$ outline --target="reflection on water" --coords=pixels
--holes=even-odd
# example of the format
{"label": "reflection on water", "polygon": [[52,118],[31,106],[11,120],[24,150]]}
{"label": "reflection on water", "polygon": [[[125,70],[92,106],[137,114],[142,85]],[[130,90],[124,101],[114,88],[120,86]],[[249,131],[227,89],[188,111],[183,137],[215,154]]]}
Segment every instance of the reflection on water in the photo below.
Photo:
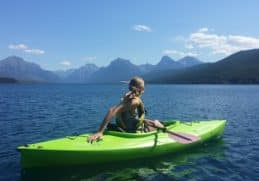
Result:
{"label": "reflection on water", "polygon": [[[199,177],[199,173],[197,173],[197,167],[201,167],[198,165],[209,160],[212,164],[219,162],[224,159],[224,140],[218,140],[206,144],[200,147],[195,148],[191,150],[180,153],[175,154],[169,154],[157,157],[129,161],[123,162],[111,163],[99,165],[83,166],[74,167],[56,168],[47,168],[27,169],[23,169],[21,172],[22,180],[38,180],[42,178],[42,180],[130,180],[134,179],[141,180],[161,180],[168,179],[185,180],[191,178],[197,174],[197,178]],[[215,164],[215,168],[208,168],[214,170],[216,172],[220,172],[220,169],[217,164]],[[204,178],[204,175],[201,177]]]}

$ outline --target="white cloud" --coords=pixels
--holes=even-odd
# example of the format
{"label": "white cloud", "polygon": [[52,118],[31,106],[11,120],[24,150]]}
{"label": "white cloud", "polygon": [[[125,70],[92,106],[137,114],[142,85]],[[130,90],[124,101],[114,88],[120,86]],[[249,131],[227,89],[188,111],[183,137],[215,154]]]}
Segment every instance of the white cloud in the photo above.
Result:
{"label": "white cloud", "polygon": [[26,53],[37,54],[43,54],[46,52],[44,50],[36,49],[28,49],[24,50]]}
{"label": "white cloud", "polygon": [[193,52],[184,52],[176,50],[170,49],[166,49],[168,50],[164,50],[163,53],[165,55],[170,55],[178,57],[193,56],[194,57],[198,56],[198,54]]}
{"label": "white cloud", "polygon": [[163,54],[168,55],[182,56],[184,56],[184,53],[176,50],[174,50],[167,49],[163,51]]}
{"label": "white cloud", "polygon": [[19,50],[26,50],[28,47],[24,44],[11,44],[7,47],[10,49]]}
{"label": "white cloud", "polygon": [[39,49],[33,49],[28,47],[27,45],[23,44],[11,44],[7,47],[10,49],[15,50],[19,50],[23,51],[27,53],[38,55],[46,53],[44,52],[46,51]]}
{"label": "white cloud", "polygon": [[198,56],[198,53],[191,52],[187,52],[185,55],[185,56],[189,56],[196,57]]}
{"label": "white cloud", "polygon": [[203,33],[208,32],[210,30],[206,27],[204,27],[200,29],[199,28],[198,32]]}
{"label": "white cloud", "polygon": [[145,25],[134,25],[133,28],[133,30],[141,32],[152,32],[152,29],[149,27]]}
{"label": "white cloud", "polygon": [[259,39],[257,38],[245,36],[237,35],[222,35],[214,34],[210,33],[208,28],[201,28],[201,29],[194,33],[190,34],[188,40],[188,44],[201,49],[206,48],[210,49],[212,54],[218,54],[229,55],[238,51],[243,50],[257,48],[259,48]]}
{"label": "white cloud", "polygon": [[249,48],[254,48],[259,47],[259,39],[251,37],[242,36],[238,36],[230,35],[228,37],[228,42],[231,44],[233,44],[240,47]]}
{"label": "white cloud", "polygon": [[189,49],[193,49],[195,47],[191,44],[187,44],[186,43],[185,48]]}
{"label": "white cloud", "polygon": [[60,62],[60,64],[67,67],[71,66],[71,62],[67,60]]}

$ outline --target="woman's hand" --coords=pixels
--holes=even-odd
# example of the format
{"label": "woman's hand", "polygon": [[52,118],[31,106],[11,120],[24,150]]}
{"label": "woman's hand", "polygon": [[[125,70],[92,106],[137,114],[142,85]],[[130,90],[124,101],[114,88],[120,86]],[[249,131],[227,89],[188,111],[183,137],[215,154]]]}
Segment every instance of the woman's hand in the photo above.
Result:
{"label": "woman's hand", "polygon": [[93,134],[89,136],[88,135],[87,142],[92,143],[95,141],[98,141],[102,138],[103,134],[102,132],[97,132]]}

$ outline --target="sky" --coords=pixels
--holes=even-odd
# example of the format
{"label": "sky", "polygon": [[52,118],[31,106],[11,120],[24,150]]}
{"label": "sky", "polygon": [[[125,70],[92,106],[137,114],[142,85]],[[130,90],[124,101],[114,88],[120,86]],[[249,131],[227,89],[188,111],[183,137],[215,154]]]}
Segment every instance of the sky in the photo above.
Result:
{"label": "sky", "polygon": [[167,55],[176,60],[188,56],[193,56],[204,62],[214,62],[240,50],[259,48],[259,0],[219,0],[215,1],[209,0],[136,0],[74,0],[53,1],[47,0],[42,1],[38,0],[9,0],[0,2],[0,60],[13,55],[19,56],[30,62],[38,63],[43,69],[54,70],[77,68],[91,62],[99,66],[106,66],[113,60],[119,57],[126,59],[137,65],[148,63],[157,64],[163,55]]}

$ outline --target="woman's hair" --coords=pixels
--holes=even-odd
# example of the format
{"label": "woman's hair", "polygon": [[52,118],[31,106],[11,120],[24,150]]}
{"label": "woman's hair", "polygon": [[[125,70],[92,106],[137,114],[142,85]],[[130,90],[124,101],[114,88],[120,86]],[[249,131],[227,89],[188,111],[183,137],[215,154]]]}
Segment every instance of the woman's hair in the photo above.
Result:
{"label": "woman's hair", "polygon": [[137,77],[134,77],[130,80],[129,85],[129,89],[131,92],[131,96],[136,97],[134,96],[139,96],[144,90],[144,81],[141,77],[135,76]]}

